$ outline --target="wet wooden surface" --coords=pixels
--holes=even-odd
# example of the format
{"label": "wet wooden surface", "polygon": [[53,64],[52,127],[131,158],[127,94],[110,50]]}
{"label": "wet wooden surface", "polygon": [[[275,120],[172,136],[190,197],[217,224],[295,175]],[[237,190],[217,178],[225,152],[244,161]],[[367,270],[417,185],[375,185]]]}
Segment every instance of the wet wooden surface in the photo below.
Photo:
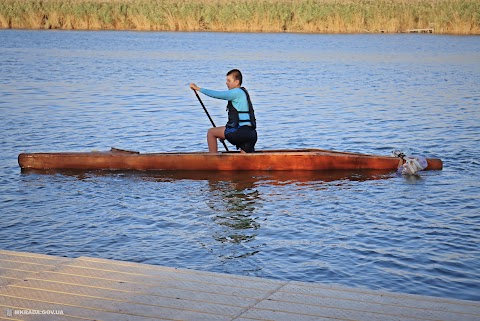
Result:
{"label": "wet wooden surface", "polygon": [[[215,171],[261,171],[308,171],[335,170],[391,170],[395,172],[402,162],[396,157],[372,155],[311,149],[291,151],[261,151],[249,154],[233,153],[212,154],[206,153],[150,153],[144,154],[116,149],[110,152],[60,153],[23,153],[18,156],[18,163],[22,169],[44,170],[55,169],[98,170],[183,170],[198,171],[202,170]],[[443,162],[439,159],[429,158],[426,170],[442,170]]]}
{"label": "wet wooden surface", "polygon": [[110,320],[114,321],[173,320],[211,321],[222,320],[250,321],[257,320],[364,320],[368,321],[381,320],[480,320],[480,302],[385,292],[323,284],[273,280],[117,261],[84,257],[76,258],[66,258],[21,252],[0,250],[0,320]]}

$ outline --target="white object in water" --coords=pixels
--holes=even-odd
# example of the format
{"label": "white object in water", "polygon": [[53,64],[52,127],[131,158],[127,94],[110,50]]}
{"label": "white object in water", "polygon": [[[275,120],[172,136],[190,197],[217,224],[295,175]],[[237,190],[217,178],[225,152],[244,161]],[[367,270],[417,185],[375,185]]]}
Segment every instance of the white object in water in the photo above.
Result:
{"label": "white object in water", "polygon": [[405,158],[405,163],[399,167],[398,172],[399,174],[406,175],[412,175],[424,169],[428,166],[428,164],[425,158],[421,156],[411,156],[413,157],[409,157]]}

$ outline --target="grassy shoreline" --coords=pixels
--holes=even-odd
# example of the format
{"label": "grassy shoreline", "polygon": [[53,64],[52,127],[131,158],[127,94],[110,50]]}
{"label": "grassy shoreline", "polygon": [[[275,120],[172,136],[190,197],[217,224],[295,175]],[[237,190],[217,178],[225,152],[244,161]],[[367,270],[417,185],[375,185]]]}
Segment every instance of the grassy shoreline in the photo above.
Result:
{"label": "grassy shoreline", "polygon": [[433,28],[435,33],[446,34],[480,34],[480,0],[190,0],[15,0],[0,0],[0,28],[7,29],[125,30],[190,31],[263,32],[347,33],[362,33],[377,32],[395,33],[415,29]]}

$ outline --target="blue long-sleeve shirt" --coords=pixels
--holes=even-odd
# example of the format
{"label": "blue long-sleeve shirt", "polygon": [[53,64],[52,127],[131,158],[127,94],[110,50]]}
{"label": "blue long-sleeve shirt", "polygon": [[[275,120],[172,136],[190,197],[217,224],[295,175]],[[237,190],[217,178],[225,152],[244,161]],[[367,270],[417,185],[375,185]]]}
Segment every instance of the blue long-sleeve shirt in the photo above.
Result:
{"label": "blue long-sleeve shirt", "polygon": [[[234,107],[240,112],[248,112],[249,108],[248,101],[245,92],[240,88],[235,88],[225,91],[218,91],[202,88],[201,87],[200,92],[213,98],[231,101]],[[239,126],[250,125],[249,117],[249,113],[239,113]]]}

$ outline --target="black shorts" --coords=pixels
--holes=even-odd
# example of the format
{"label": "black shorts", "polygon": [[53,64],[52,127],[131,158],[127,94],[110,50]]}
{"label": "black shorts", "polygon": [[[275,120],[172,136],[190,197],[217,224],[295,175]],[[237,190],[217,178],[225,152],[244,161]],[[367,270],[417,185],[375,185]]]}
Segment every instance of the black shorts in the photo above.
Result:
{"label": "black shorts", "polygon": [[256,143],[257,139],[257,133],[255,129],[250,126],[240,126],[236,131],[227,133],[228,130],[226,130],[225,137],[229,142],[237,147],[237,149],[241,149],[248,153],[252,153],[255,151],[254,147]]}

